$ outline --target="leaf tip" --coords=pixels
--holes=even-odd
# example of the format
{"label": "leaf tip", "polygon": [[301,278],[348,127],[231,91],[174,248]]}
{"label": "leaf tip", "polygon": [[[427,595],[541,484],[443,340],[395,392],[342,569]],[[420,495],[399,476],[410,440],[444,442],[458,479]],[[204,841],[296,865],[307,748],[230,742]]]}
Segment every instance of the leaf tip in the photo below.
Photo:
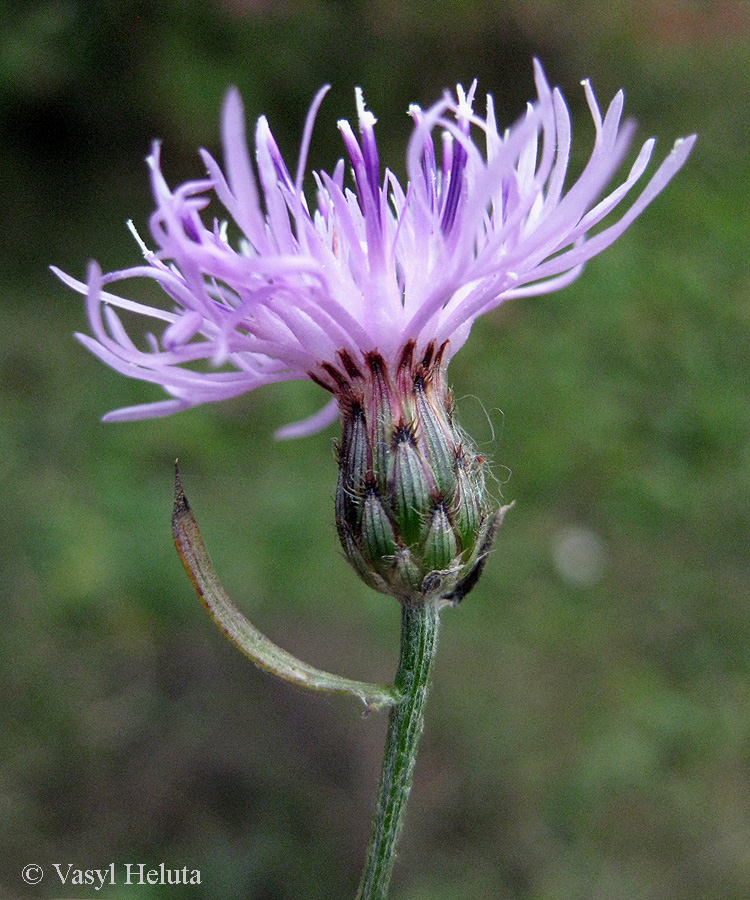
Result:
{"label": "leaf tip", "polygon": [[190,510],[189,504],[185,495],[178,466],[178,460],[176,459],[174,465],[175,472],[174,487],[174,496],[173,521],[182,514]]}

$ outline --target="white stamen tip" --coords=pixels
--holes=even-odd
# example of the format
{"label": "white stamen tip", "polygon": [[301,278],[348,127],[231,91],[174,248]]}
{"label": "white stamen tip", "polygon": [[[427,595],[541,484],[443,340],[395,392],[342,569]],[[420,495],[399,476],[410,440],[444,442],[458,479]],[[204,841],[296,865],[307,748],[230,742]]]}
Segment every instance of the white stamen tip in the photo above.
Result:
{"label": "white stamen tip", "polygon": [[154,255],[153,251],[149,249],[139,234],[132,219],[127,219],[127,226],[139,246],[144,257],[148,259]]}
{"label": "white stamen tip", "polygon": [[355,96],[359,123],[361,129],[371,128],[376,124],[377,120],[374,114],[369,111],[365,108],[365,103],[362,89],[358,86],[355,90]]}

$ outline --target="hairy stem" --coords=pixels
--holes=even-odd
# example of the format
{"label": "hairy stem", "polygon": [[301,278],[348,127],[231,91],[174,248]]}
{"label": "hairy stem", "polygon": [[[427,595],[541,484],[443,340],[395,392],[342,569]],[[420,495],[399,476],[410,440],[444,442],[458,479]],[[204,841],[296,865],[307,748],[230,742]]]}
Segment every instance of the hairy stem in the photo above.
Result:
{"label": "hairy stem", "polygon": [[385,900],[394,863],[397,843],[403,826],[405,809],[411,787],[413,772],[424,720],[424,711],[432,666],[436,649],[439,624],[439,614],[436,604],[427,602],[419,605],[402,604],[402,615],[400,657],[395,686],[401,696],[400,702],[391,708],[378,800],[365,867],[357,896],[358,900]]}

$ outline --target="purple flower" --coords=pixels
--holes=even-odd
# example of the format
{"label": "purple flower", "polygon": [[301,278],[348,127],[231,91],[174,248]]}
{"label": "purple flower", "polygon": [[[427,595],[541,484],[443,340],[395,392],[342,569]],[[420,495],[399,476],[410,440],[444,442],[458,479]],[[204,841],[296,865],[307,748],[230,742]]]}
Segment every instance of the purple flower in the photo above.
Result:
{"label": "purple flower", "polygon": [[[602,198],[629,147],[634,125],[620,122],[624,98],[618,92],[603,118],[589,83],[583,83],[597,134],[591,156],[579,178],[564,191],[570,148],[570,118],[560,91],[550,89],[538,61],[535,66],[538,99],[508,132],[499,133],[490,95],[484,118],[473,112],[475,85],[466,93],[460,86],[428,110],[411,107],[414,130],[407,150],[407,188],[379,164],[373,118],[357,90],[359,140],[346,120],[338,123],[354,178],[352,187],[345,187],[345,163],[341,159],[332,173],[313,173],[318,197],[312,206],[302,188],[314,118],[327,89],[319,90],[308,115],[295,177],[289,173],[264,117],[255,128],[257,178],[249,157],[241,99],[235,89],[226,96],[222,127],[226,172],[203,150],[207,177],[170,190],[161,174],[158,144],[148,159],[156,205],[149,227],[158,250],[150,250],[134,230],[146,263],[106,275],[92,262],[87,284],[55,270],[65,283],[86,296],[93,336],[77,335],[83,344],[118,372],[162,385],[172,399],[110,412],[107,420],[137,419],[176,412],[204,402],[225,399],[275,381],[311,379],[334,398],[314,417],[278,432],[287,437],[310,433],[341,416],[335,513],[338,534],[347,559],[367,584],[404,602],[457,603],[476,585],[507,507],[496,510],[485,488],[484,462],[458,424],[445,376],[449,359],[464,343],[475,319],[507,299],[542,294],[571,284],[587,261],[617,239],[683,165],[696,138],[680,140],[624,214],[604,227],[598,228],[644,174],[656,141],[645,142],[624,182]],[[108,285],[130,278],[153,278],[169,298],[166,308],[149,306],[109,293]],[[138,344],[128,335],[117,309],[162,323],[160,336],[150,333]],[[202,215],[213,194],[227,210],[229,223]]]}
{"label": "purple flower", "polygon": [[[341,159],[331,174],[314,172],[315,201],[303,192],[306,159],[316,113],[328,88],[318,91],[306,120],[297,170],[290,174],[264,117],[255,126],[256,170],[250,161],[241,98],[233,88],[225,99],[222,122],[225,168],[202,150],[207,176],[171,190],[162,176],[158,143],[148,159],[156,208],[149,221],[155,251],[138,238],[145,259],[142,265],[105,274],[92,262],[86,284],[55,270],[64,283],[85,295],[93,336],[78,334],[80,342],[121,374],[160,384],[172,399],[110,412],[109,421],[165,415],[209,401],[222,400],[280,380],[311,379],[325,387],[335,398],[313,418],[280,431],[283,437],[313,432],[336,418],[342,379],[366,370],[373,353],[394,373],[408,346],[411,359],[439,347],[442,368],[465,341],[475,319],[508,299],[547,293],[572,283],[586,262],[616,240],[683,166],[696,137],[679,140],[625,213],[598,230],[643,175],[656,141],[645,142],[624,182],[602,196],[629,148],[634,126],[621,120],[623,93],[617,93],[603,118],[588,80],[583,85],[597,133],[590,159],[578,179],[564,190],[571,140],[570,117],[560,90],[550,88],[539,62],[534,62],[538,98],[519,121],[504,133],[498,130],[491,96],[487,95],[485,116],[474,112],[475,83],[467,93],[460,86],[426,111],[414,105],[409,111],[415,125],[407,150],[408,183],[405,189],[389,170],[381,171],[372,116],[357,89],[359,139],[347,121],[338,123],[354,181],[346,187],[347,166]],[[112,284],[132,278],[152,278],[165,294],[163,306],[150,306],[110,293]],[[140,314],[154,323],[144,339],[131,339],[117,311]],[[214,197],[224,206],[229,222],[201,215]]]}

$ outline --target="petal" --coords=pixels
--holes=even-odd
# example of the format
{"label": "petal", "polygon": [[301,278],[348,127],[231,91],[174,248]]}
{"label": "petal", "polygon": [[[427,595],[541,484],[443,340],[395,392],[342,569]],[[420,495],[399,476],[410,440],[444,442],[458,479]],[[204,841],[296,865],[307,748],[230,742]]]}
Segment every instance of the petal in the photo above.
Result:
{"label": "petal", "polygon": [[336,399],[332,399],[329,403],[316,413],[306,419],[296,423],[290,424],[279,429],[275,433],[276,439],[288,439],[311,435],[320,431],[335,421],[338,416],[338,403]]}

